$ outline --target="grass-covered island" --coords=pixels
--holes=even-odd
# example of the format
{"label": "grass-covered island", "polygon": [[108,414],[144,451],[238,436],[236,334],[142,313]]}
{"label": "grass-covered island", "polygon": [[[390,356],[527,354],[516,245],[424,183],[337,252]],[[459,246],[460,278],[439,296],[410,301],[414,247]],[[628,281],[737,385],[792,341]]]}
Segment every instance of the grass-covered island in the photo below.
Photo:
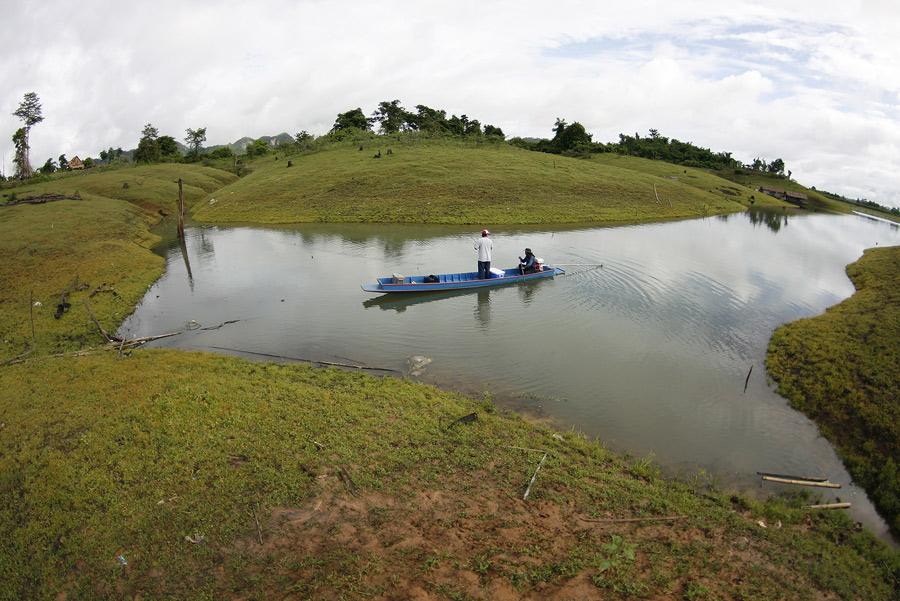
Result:
{"label": "grass-covered island", "polygon": [[[667,482],[649,460],[624,460],[574,432],[558,433],[497,411],[488,398],[466,398],[404,379],[373,377],[332,368],[250,362],[212,354],[136,348],[104,338],[99,327],[112,333],[164,268],[148,226],[175,209],[178,178],[195,218],[210,221],[390,221],[497,224],[617,221],[696,217],[737,210],[762,199],[751,182],[658,162],[612,156],[583,160],[533,153],[503,145],[421,144],[394,145],[378,159],[348,144],[242,166],[239,178],[228,164],[131,166],[65,175],[5,190],[0,209],[0,551],[0,599],[627,599],[887,599],[900,597],[900,557],[841,512],[802,509],[810,500],[799,493],[761,503],[712,488],[704,478]],[[862,381],[881,394],[877,411],[860,400],[851,418],[888,416],[889,390],[896,389],[896,315],[861,310],[869,328],[856,353],[838,343],[832,348],[785,347],[797,366],[778,359],[778,376],[790,399],[803,387],[788,376],[804,372],[809,354],[855,353],[834,380],[858,391]],[[875,270],[869,259],[897,261],[894,248],[862,260],[855,279],[862,295],[889,294],[897,269]],[[872,447],[897,461],[896,435],[886,426],[869,442],[870,426],[860,426],[848,461]],[[835,308],[818,327],[839,332],[847,316]],[[540,214],[522,208],[522,199],[542,193]],[[809,199],[826,209],[829,201],[809,190]]]}

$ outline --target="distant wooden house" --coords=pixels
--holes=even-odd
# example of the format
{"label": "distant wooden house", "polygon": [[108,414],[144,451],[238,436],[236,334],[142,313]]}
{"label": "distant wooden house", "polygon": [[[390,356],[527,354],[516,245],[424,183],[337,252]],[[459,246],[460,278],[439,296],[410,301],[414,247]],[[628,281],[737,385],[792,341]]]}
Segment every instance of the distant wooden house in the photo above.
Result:
{"label": "distant wooden house", "polygon": [[785,193],[786,201],[801,207],[805,207],[808,202],[808,198],[806,194],[797,192],[787,191]]}
{"label": "distant wooden house", "polygon": [[68,163],[68,168],[71,170],[84,170],[84,165],[78,156],[74,156]]}
{"label": "distant wooden house", "polygon": [[788,191],[773,187],[767,186],[761,186],[757,191],[801,207],[806,207],[808,203],[808,198],[806,194],[798,192]]}
{"label": "distant wooden house", "polygon": [[761,186],[758,191],[767,195],[777,198],[781,200],[786,200],[785,191],[781,189],[768,186]]}

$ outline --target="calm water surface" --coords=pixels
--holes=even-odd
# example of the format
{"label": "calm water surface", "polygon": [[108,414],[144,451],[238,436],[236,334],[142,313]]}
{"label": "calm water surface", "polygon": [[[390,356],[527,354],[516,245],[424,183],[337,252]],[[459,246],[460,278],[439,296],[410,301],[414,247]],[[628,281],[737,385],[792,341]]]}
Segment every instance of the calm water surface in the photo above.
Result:
{"label": "calm water surface", "polygon": [[[712,474],[726,488],[762,497],[777,492],[780,485],[760,482],[757,471],[824,477],[843,485],[842,490],[821,492],[825,501],[851,501],[851,514],[885,539],[887,529],[813,424],[778,397],[766,376],[763,360],[770,335],[779,324],[820,313],[854,293],[844,269],[869,247],[900,244],[900,228],[863,217],[754,212],[717,218],[633,226],[493,230],[495,267],[513,267],[527,245],[549,264],[603,264],[566,267],[568,274],[551,280],[459,294],[402,297],[367,295],[359,285],[393,273],[416,275],[476,270],[475,228],[383,225],[307,225],[284,227],[190,227],[183,247],[170,238],[160,246],[168,268],[120,331],[132,337],[182,331],[156,345],[223,352],[258,360],[272,359],[251,353],[369,365],[399,370],[415,378],[469,394],[491,393],[497,403],[565,429],[574,428],[601,440],[614,451],[655,458],[668,475]],[[410,357],[430,358],[421,374]]]}

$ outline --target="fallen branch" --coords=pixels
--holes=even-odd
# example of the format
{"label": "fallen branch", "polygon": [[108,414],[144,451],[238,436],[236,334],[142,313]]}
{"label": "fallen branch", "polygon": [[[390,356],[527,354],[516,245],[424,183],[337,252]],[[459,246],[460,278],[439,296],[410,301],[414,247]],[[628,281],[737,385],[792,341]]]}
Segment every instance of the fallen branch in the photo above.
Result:
{"label": "fallen branch", "polygon": [[808,480],[797,480],[786,478],[782,478],[767,476],[763,476],[761,480],[790,484],[831,488],[842,488],[841,484],[826,482],[820,482]]}
{"label": "fallen branch", "polygon": [[614,523],[622,523],[648,521],[672,521],[677,520],[686,519],[690,516],[684,515],[677,515],[679,516],[658,517],[636,518],[621,518],[599,519],[584,519],[583,521],[591,522]]}
{"label": "fallen branch", "polygon": [[263,543],[258,519],[255,507],[255,503],[252,507],[253,511],[253,515],[254,517],[259,544],[262,545]]}
{"label": "fallen branch", "polygon": [[384,368],[361,365],[353,365],[341,363],[318,360],[292,357],[288,356],[249,351],[227,347],[209,346],[208,348],[261,356],[304,362],[343,367],[365,370],[370,370],[396,372],[397,370],[388,368]]}
{"label": "fallen branch", "polygon": [[829,479],[822,477],[811,477],[797,476],[778,474],[774,473],[760,472],[758,470],[757,475],[764,476],[779,478],[783,478],[793,480],[798,480],[816,482],[825,482]]}
{"label": "fallen branch", "polygon": [[104,351],[119,350],[126,348],[130,349],[144,344],[151,341],[180,334],[176,332],[167,334],[140,338],[129,340],[122,343],[116,342],[115,344],[111,343],[101,347],[80,350],[28,358],[16,358],[2,362],[0,365],[8,365],[32,362],[51,358],[72,357],[76,357],[99,353]]}
{"label": "fallen branch", "polygon": [[543,465],[548,455],[549,454],[545,452],[534,473],[525,492],[523,497],[523,501],[527,500],[527,499],[531,492],[532,488],[537,476]]}
{"label": "fallen branch", "polygon": [[115,341],[120,343],[123,339],[120,337],[111,335],[107,333],[99,323],[87,303],[85,298],[81,298],[90,315],[95,324],[106,339],[110,342]]}
{"label": "fallen branch", "polygon": [[79,195],[72,196],[56,194],[44,194],[39,196],[32,195],[21,199],[9,200],[1,205],[0,206],[14,206],[20,204],[41,204],[50,201],[62,200],[67,199],[79,200],[83,197]]}
{"label": "fallen branch", "polygon": [[847,502],[843,502],[839,503],[823,504],[802,506],[802,508],[807,509],[843,509],[851,507],[851,503]]}
{"label": "fallen branch", "polygon": [[216,330],[226,325],[237,323],[242,320],[230,320],[222,323],[217,326],[215,326],[200,328],[202,330]]}
{"label": "fallen branch", "polygon": [[543,450],[527,448],[522,447],[505,445],[505,448],[507,448],[526,451],[543,453],[547,453],[547,451]]}
{"label": "fallen branch", "polygon": [[352,496],[356,497],[358,496],[355,485],[350,477],[347,473],[342,467],[338,467],[338,472],[339,476],[348,488],[349,491]]}

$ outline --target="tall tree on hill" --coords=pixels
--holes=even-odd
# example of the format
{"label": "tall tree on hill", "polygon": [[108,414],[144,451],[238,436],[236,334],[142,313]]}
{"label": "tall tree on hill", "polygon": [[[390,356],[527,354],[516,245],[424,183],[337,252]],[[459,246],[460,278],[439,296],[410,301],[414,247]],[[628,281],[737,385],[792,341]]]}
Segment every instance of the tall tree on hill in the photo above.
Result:
{"label": "tall tree on hill", "polygon": [[503,132],[501,128],[492,125],[486,124],[484,127],[484,135],[488,137],[498,137],[502,139],[505,138],[505,134]]}
{"label": "tall tree on hill", "polygon": [[19,131],[23,132],[21,139],[23,151],[22,163],[18,166],[22,177],[30,177],[31,171],[29,153],[30,149],[29,144],[29,136],[31,127],[39,122],[43,121],[42,110],[39,98],[35,92],[30,92],[25,94],[23,100],[13,115],[20,118],[26,125]]}
{"label": "tall tree on hill", "polygon": [[768,165],[768,172],[780,175],[784,175],[785,167],[785,162],[780,158],[778,158]]}
{"label": "tall tree on hill", "polygon": [[590,144],[592,140],[592,135],[587,133],[583,125],[577,122],[567,125],[565,121],[558,118],[554,130],[556,133],[552,142],[558,152],[563,152],[572,149],[581,144]]}
{"label": "tall tree on hill", "polygon": [[170,157],[175,157],[181,155],[176,140],[171,136],[160,136],[157,140],[161,158]]}
{"label": "tall tree on hill", "polygon": [[202,143],[206,141],[206,128],[205,127],[194,130],[189,128],[186,129],[186,135],[185,140],[186,144],[190,150],[189,155],[195,157],[199,155],[200,150]]}
{"label": "tall tree on hill", "polygon": [[411,115],[401,106],[399,100],[383,101],[379,103],[378,107],[371,117],[373,121],[379,123],[381,134],[394,134],[408,128]]}
{"label": "tall tree on hill", "polygon": [[366,118],[361,108],[357,108],[338,115],[334,125],[331,130],[332,133],[352,128],[363,130],[371,130],[371,121]]}
{"label": "tall tree on hill", "polygon": [[44,165],[38,170],[44,174],[50,174],[54,173],[57,169],[57,164],[52,158],[48,158]]}
{"label": "tall tree on hill", "polygon": [[142,130],[142,136],[134,153],[133,157],[135,162],[153,162],[159,160],[161,153],[158,141],[159,134],[158,129],[148,123]]}
{"label": "tall tree on hill", "polygon": [[30,172],[28,165],[26,147],[26,137],[25,128],[21,127],[12,135],[12,141],[15,147],[15,154],[14,161],[16,168],[15,178],[22,179],[27,177]]}

